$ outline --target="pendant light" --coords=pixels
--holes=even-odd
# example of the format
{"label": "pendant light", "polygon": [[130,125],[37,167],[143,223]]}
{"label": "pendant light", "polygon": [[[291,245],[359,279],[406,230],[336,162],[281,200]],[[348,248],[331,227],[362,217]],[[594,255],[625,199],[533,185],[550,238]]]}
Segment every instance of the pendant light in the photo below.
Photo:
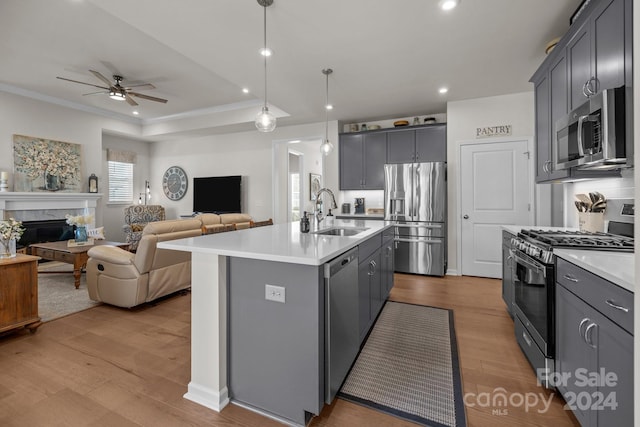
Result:
{"label": "pendant light", "polygon": [[330,154],[333,150],[334,146],[330,141],[328,135],[328,113],[333,107],[329,102],[329,76],[334,71],[329,68],[327,69],[323,69],[322,72],[326,77],[326,99],[325,110],[326,114],[325,129],[325,139],[320,147],[322,154],[326,156]]}
{"label": "pendant light", "polygon": [[263,52],[264,60],[264,78],[265,82],[264,87],[264,105],[260,113],[255,117],[255,125],[259,132],[272,132],[276,126],[276,117],[270,113],[267,104],[267,57],[270,56],[265,53],[269,51],[267,47],[267,32],[266,9],[269,6],[273,5],[273,0],[256,0],[264,9],[264,48]]}

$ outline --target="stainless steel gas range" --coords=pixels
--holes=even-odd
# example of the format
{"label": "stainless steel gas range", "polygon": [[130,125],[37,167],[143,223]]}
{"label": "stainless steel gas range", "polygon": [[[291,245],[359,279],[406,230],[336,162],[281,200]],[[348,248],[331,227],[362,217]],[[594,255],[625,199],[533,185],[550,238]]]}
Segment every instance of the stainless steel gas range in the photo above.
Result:
{"label": "stainless steel gas range", "polygon": [[633,238],[615,234],[572,231],[523,230],[512,240],[514,267],[514,322],[517,341],[536,373],[541,384],[548,388],[547,373],[554,373],[555,343],[555,277],[553,248],[562,248],[633,252]]}

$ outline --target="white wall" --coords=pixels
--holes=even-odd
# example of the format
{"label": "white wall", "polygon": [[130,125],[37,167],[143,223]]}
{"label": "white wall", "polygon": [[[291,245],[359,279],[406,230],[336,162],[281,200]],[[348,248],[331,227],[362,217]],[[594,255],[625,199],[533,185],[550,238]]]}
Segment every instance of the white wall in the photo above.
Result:
{"label": "white wall", "polygon": [[[272,133],[261,133],[254,130],[237,133],[178,139],[154,143],[151,147],[151,174],[152,196],[157,200],[161,200],[167,211],[167,217],[172,218],[192,213],[193,193],[189,187],[184,198],[179,201],[171,201],[164,197],[161,187],[161,178],[166,169],[174,164],[180,166],[188,173],[190,187],[194,177],[229,175],[243,175],[243,212],[247,213],[257,220],[274,218],[274,182],[279,185],[277,178],[283,169],[286,178],[286,163],[279,162],[274,166],[272,151],[273,143],[299,139],[304,140],[323,139],[326,125],[322,122],[304,125],[279,127]],[[338,149],[325,158],[323,176],[325,187],[338,188]],[[329,122],[329,138],[333,141],[337,141],[337,121]]]}
{"label": "white wall", "polygon": [[[512,134],[514,138],[534,136],[534,92],[521,93],[451,102],[447,103],[447,138],[448,182],[448,274],[460,274],[457,256],[459,239],[457,233],[457,227],[460,214],[458,208],[456,195],[458,190],[459,162],[457,155],[460,143],[476,140],[476,128],[500,125],[512,125]],[[531,168],[535,157],[531,154]],[[535,207],[540,210],[540,205]]]}
{"label": "white wall", "polygon": [[[140,130],[139,126],[57,105],[0,91],[0,170],[13,171],[13,151],[12,134],[18,134],[44,138],[80,144],[82,148],[81,170],[83,185],[83,191],[87,191],[88,176],[93,172],[98,176],[100,185],[99,191],[104,194],[96,209],[96,225],[102,225],[103,221],[102,211],[106,200],[105,188],[102,184],[106,183],[106,177],[103,173],[102,166],[102,138],[103,130],[134,135],[139,135]],[[10,179],[10,190],[12,184]]]}

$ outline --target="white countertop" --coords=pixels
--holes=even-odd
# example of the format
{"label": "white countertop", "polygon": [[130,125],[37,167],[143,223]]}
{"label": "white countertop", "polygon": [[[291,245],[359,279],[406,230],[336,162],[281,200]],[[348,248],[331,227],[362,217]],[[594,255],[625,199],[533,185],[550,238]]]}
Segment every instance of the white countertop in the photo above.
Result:
{"label": "white countertop", "polygon": [[357,235],[347,237],[320,235],[312,233],[300,233],[298,222],[288,223],[206,235],[190,238],[167,241],[157,244],[160,248],[246,258],[310,265],[320,265],[332,259],[368,239],[391,225],[385,221],[373,220],[334,220],[332,227],[321,223],[321,230],[338,226],[368,228]]}
{"label": "white countertop", "polygon": [[557,256],[566,260],[623,288],[628,290],[634,293],[634,253],[625,252],[601,251],[566,249],[554,249],[553,253]]}

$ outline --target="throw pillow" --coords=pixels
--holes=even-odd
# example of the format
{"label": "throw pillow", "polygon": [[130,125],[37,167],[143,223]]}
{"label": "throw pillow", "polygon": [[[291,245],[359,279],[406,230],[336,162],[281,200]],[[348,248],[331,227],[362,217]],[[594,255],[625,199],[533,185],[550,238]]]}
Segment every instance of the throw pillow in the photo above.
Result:
{"label": "throw pillow", "polygon": [[135,224],[131,224],[131,231],[134,232],[142,232],[146,224],[142,224],[134,223]]}
{"label": "throw pillow", "polygon": [[93,238],[99,240],[103,240],[105,239],[104,232],[104,227],[98,227],[100,228],[88,229],[87,232],[87,237]]}

